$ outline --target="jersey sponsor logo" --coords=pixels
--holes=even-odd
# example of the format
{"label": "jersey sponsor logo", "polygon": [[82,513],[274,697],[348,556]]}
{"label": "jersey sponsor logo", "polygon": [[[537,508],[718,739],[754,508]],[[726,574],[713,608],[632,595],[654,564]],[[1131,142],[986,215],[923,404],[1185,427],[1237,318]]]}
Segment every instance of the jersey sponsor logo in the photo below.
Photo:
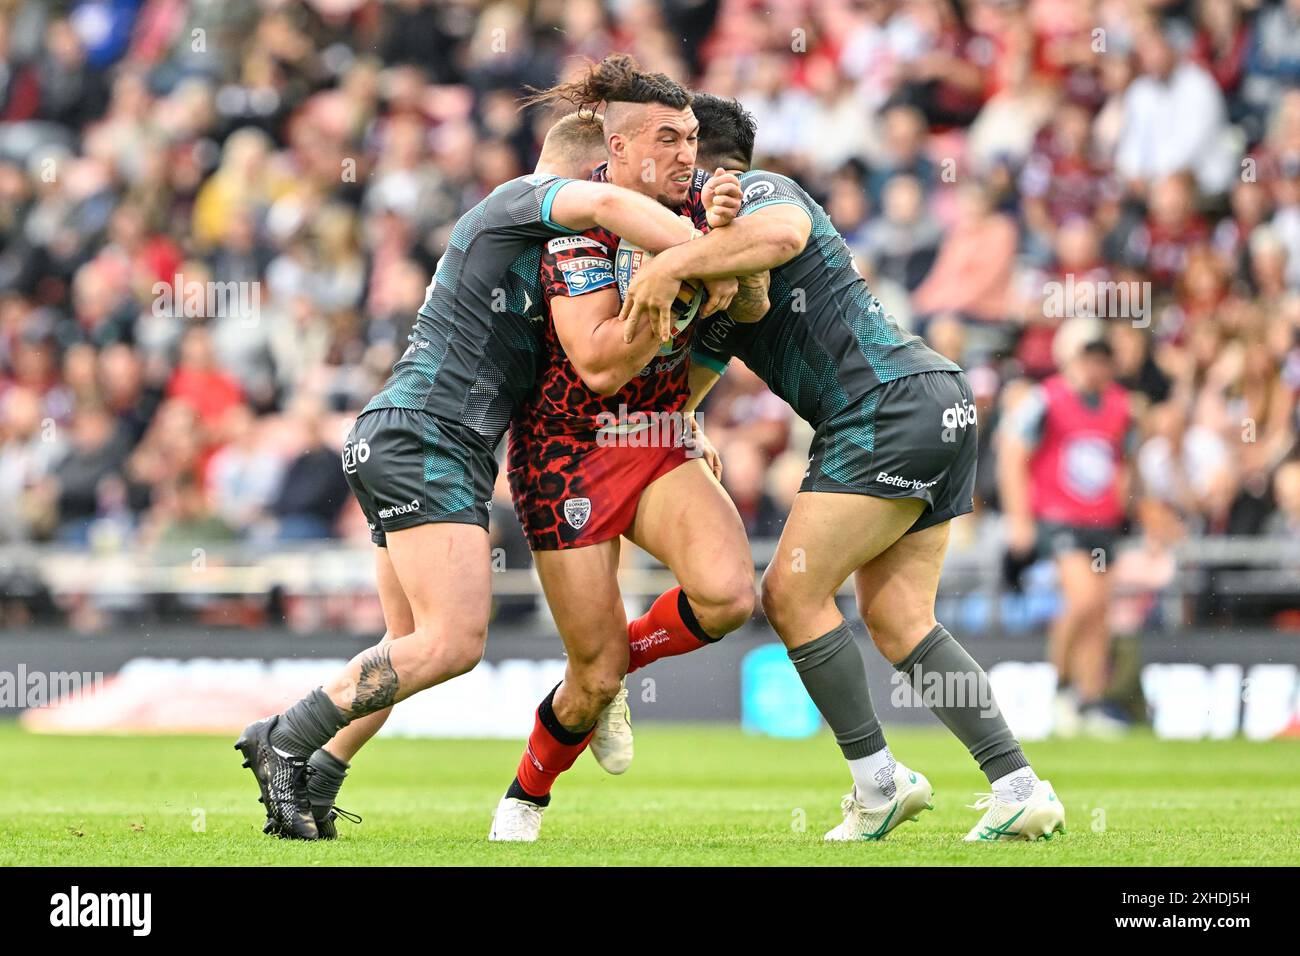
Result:
{"label": "jersey sponsor logo", "polygon": [[727,313],[719,313],[710,324],[706,326],[700,341],[702,348],[713,351],[721,351],[728,335],[735,327],[736,323]]}
{"label": "jersey sponsor logo", "polygon": [[1098,499],[1112,488],[1115,479],[1116,465],[1112,445],[1106,438],[1094,435],[1082,435],[1069,440],[1061,456],[1061,479],[1067,491],[1076,497],[1085,500]]}
{"label": "jersey sponsor logo", "polygon": [[566,522],[575,530],[580,530],[589,520],[591,513],[591,500],[585,496],[565,499],[563,510]]}
{"label": "jersey sponsor logo", "polygon": [[650,256],[646,251],[640,248],[621,243],[616,253],[614,270],[617,280],[620,297],[626,297],[627,290],[631,280]]}
{"label": "jersey sponsor logo", "polygon": [[977,414],[976,407],[971,403],[964,400],[945,409],[942,414],[942,425],[948,429],[965,428],[969,425],[973,426],[977,424]]}
{"label": "jersey sponsor logo", "polygon": [[608,252],[608,247],[599,241],[587,236],[579,235],[559,237],[549,240],[547,244],[547,251],[552,253],[567,249],[583,247],[592,247]]}
{"label": "jersey sponsor logo", "polygon": [[404,359],[411,357],[416,351],[428,348],[430,343],[426,340],[422,339],[417,339],[410,342],[402,357]]}
{"label": "jersey sponsor logo", "polygon": [[557,266],[560,271],[566,273],[576,271],[584,271],[595,268],[610,269],[610,262],[607,257],[583,256],[558,262]]}
{"label": "jersey sponsor logo", "polygon": [[387,519],[413,513],[419,510],[421,506],[418,499],[414,499],[408,504],[394,506],[380,509],[378,514],[381,519]]}
{"label": "jersey sponsor logo", "polygon": [[577,295],[596,290],[614,284],[615,280],[610,261],[606,258],[594,257],[580,257],[557,264],[570,294]]}
{"label": "jersey sponsor logo", "polygon": [[657,360],[646,366],[637,374],[641,377],[648,377],[672,372],[688,358],[689,352],[685,346],[676,345],[674,341],[661,346],[658,354],[664,357]]}
{"label": "jersey sponsor logo", "polygon": [[912,479],[880,471],[875,479],[876,483],[912,490],[919,490],[929,488],[937,484],[938,479],[925,482],[918,479]]}
{"label": "jersey sponsor logo", "polygon": [[342,466],[345,474],[355,474],[357,470],[357,464],[366,462],[370,456],[370,446],[366,440],[362,439],[355,443],[346,440],[341,453]]}
{"label": "jersey sponsor logo", "polygon": [[742,203],[747,204],[761,200],[768,197],[774,193],[776,189],[775,184],[769,181],[760,181],[752,184],[745,189],[742,195]]}

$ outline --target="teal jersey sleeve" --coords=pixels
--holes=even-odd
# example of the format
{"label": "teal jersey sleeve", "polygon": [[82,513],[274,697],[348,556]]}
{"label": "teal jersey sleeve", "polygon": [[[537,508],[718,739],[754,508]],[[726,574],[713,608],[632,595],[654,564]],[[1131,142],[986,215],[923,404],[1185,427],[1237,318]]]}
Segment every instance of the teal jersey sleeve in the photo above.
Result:
{"label": "teal jersey sleeve", "polygon": [[738,216],[744,216],[771,205],[788,204],[797,206],[815,221],[818,209],[804,190],[789,178],[769,171],[757,170],[741,174],[742,202]]}

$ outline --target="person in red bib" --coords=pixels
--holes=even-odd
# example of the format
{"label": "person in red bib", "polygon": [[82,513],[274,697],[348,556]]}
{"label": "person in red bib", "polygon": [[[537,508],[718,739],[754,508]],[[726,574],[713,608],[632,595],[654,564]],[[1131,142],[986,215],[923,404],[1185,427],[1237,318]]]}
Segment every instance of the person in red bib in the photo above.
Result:
{"label": "person in red bib", "polygon": [[1079,317],[1063,323],[1052,345],[1060,372],[1034,387],[1011,409],[999,440],[999,481],[1002,504],[1008,523],[1008,549],[1017,556],[1037,553],[1056,562],[1063,603],[1049,636],[1049,656],[1059,675],[1057,731],[1068,735],[1082,727],[1092,733],[1113,734],[1127,727],[1117,709],[1103,700],[1109,677],[1111,635],[1107,618],[1110,590],[1107,568],[1126,515],[1134,425],[1128,392],[1114,380],[1113,354],[1100,320]]}

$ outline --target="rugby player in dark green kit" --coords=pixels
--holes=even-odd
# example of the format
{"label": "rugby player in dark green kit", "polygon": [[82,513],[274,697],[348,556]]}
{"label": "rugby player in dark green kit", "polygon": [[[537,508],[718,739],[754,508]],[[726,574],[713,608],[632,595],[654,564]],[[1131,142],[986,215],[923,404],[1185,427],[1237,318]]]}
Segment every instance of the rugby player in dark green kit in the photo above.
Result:
{"label": "rugby player in dark green kit", "polygon": [[741,172],[742,210],[732,225],[658,255],[631,280],[621,314],[630,339],[647,321],[661,340],[667,335],[670,306],[683,280],[747,276],[770,271],[769,311],[757,324],[731,324],[724,317],[698,331],[692,400],[698,400],[734,354],[816,429],[808,470],[762,584],[762,604],[813,700],[832,729],[850,767],[855,786],[842,802],[843,822],[825,835],[828,840],[878,840],[931,805],[932,790],[925,776],[898,763],[890,753],[871,701],[861,655],[834,596],[847,577],[854,576],[860,613],[878,650],[905,676],[927,707],[967,746],[993,787],[974,807],[986,812],[966,836],[967,841],[1047,838],[1064,829],[1064,811],[1049,782],[1038,779],[998,709],[985,673],[934,617],[935,599],[952,517],[972,511],[977,445],[975,404],[962,370],[895,324],[854,268],[849,250],[823,210],[792,179],[750,168],[755,123],[739,104],[697,93],[693,107],[700,124],[699,165]]}
{"label": "rugby player in dark green kit", "polygon": [[377,581],[387,632],[381,643],[359,654],[328,682],[282,713],[249,725],[236,745],[257,779],[268,816],[266,831],[286,838],[315,839],[333,836],[333,800],[350,758],[379,729],[393,703],[472,669],[482,657],[490,610],[489,506],[497,467],[494,454],[516,406],[534,387],[539,336],[531,318],[540,314],[539,258],[543,242],[600,225],[654,252],[691,238],[692,226],[649,197],[610,184],[582,181],[605,157],[600,119],[576,114],[560,120],[546,138],[536,172],[501,185],[455,224],[406,350],[380,393],[367,406],[348,435],[342,454],[342,466],[368,520],[376,548]]}

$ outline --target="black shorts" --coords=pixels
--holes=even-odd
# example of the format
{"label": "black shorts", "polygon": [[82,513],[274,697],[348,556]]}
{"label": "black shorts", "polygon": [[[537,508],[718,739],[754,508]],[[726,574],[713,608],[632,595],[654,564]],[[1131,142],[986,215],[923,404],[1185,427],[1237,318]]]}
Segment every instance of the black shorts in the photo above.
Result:
{"label": "black shorts", "polygon": [[977,412],[967,378],[960,372],[929,370],[881,384],[817,429],[812,443],[810,464],[800,491],[860,494],[889,499],[917,498],[927,505],[908,533],[927,528],[972,511],[977,455]]}
{"label": "black shorts", "polygon": [[368,522],[375,545],[386,546],[386,533],[428,523],[454,523],[475,524],[486,529],[497,470],[495,457],[482,438],[459,423],[445,421],[421,410],[384,408],[367,411],[357,419],[344,444],[341,462],[349,485],[356,496]]}
{"label": "black shorts", "polygon": [[1054,522],[1040,521],[1037,526],[1037,553],[1041,558],[1053,560],[1071,552],[1086,552],[1095,557],[1099,555],[1106,561],[1110,561],[1119,535],[1118,528],[1077,525]]}

